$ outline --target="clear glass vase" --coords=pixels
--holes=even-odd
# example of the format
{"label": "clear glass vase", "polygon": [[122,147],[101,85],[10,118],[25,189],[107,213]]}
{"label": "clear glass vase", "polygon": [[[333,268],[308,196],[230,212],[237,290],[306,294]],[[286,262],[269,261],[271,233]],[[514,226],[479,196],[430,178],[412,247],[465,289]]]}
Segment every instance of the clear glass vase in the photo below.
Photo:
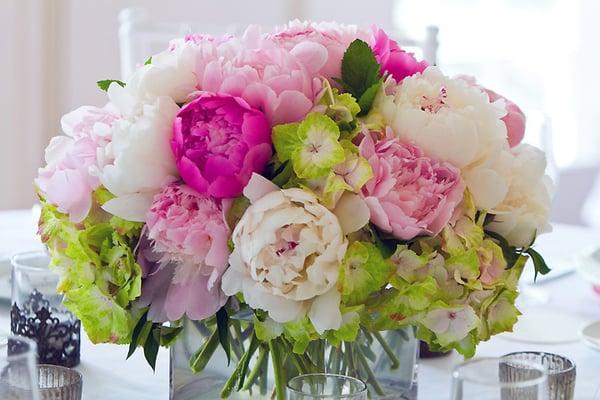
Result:
{"label": "clear glass vase", "polygon": [[[317,366],[317,370],[311,371],[352,376],[361,380],[367,384],[370,399],[400,399],[413,400],[417,398],[417,367],[419,344],[413,327],[407,327],[399,330],[376,332],[361,331],[355,342],[350,343],[342,342],[338,347],[334,347],[322,340],[312,341],[303,355],[295,355],[289,347],[280,352],[283,359],[282,368],[285,379],[284,385],[290,379],[299,374],[298,364]],[[215,399],[222,397],[223,388],[229,386],[226,390],[229,399],[272,399],[276,379],[272,358],[269,354],[269,345],[262,343],[250,359],[244,384],[246,390],[237,391],[238,384],[232,385],[231,377],[244,351],[248,349],[252,331],[252,326],[237,330],[242,346],[232,344],[231,361],[228,366],[226,355],[221,346],[217,346],[210,360],[201,372],[194,374],[190,367],[190,360],[214,332],[214,328],[208,327],[201,322],[185,320],[183,331],[171,348],[170,370],[171,400]]]}

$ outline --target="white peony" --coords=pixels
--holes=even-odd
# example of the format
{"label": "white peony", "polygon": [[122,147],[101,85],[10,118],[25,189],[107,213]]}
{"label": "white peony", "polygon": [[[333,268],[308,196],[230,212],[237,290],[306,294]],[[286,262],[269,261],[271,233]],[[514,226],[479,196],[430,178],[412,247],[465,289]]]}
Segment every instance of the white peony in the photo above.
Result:
{"label": "white peony", "polygon": [[437,67],[429,67],[424,72],[405,78],[397,88],[394,95],[379,95],[374,106],[381,111],[385,124],[389,125],[401,139],[416,144],[428,155],[442,161],[447,161],[460,168],[464,179],[474,198],[476,206],[481,209],[492,209],[505,198],[508,188],[508,182],[504,170],[510,158],[506,127],[501,118],[506,114],[503,101],[490,103],[487,94],[460,79],[452,79],[443,75]]}
{"label": "white peony", "polygon": [[339,308],[341,297],[337,290],[338,270],[348,245],[345,234],[359,229],[369,221],[368,208],[357,195],[349,193],[342,198],[333,212],[321,205],[312,193],[296,188],[282,190],[261,176],[254,174],[243,193],[253,202],[235,227],[232,237],[234,248],[229,260],[230,266],[222,278],[222,288],[226,295],[234,295],[239,292],[243,293],[245,301],[253,308],[265,310],[274,321],[281,323],[292,321],[307,315],[319,334],[329,329],[338,329],[342,323],[342,316]]}
{"label": "white peony", "polygon": [[535,236],[550,231],[551,227],[548,220],[551,202],[552,181],[545,173],[546,163],[544,152],[530,145],[522,144],[512,149],[512,165],[508,170],[510,174],[510,183],[507,196],[492,212],[496,214],[493,221],[488,225],[489,229],[503,235],[513,247],[527,247]]}
{"label": "white peony", "polygon": [[111,84],[108,90],[109,99],[124,116],[133,116],[141,114],[145,104],[153,104],[158,97],[167,96],[171,98],[177,103],[189,102],[189,96],[196,91],[196,80],[195,67],[198,48],[192,43],[186,42],[182,39],[175,43],[167,50],[152,56],[150,64],[141,66],[126,80],[126,86],[122,87],[115,83]]}
{"label": "white peony", "polygon": [[115,197],[104,204],[103,209],[112,214],[131,221],[144,221],[151,204],[153,196],[158,193],[164,184],[175,179],[178,175],[173,155],[170,150],[170,141],[172,134],[172,124],[179,108],[170,97],[157,97],[153,103],[144,105],[141,110],[141,115],[116,121],[112,128],[112,141],[103,149],[103,153],[98,156],[103,160],[98,164],[105,165],[94,172],[98,177],[100,181]]}

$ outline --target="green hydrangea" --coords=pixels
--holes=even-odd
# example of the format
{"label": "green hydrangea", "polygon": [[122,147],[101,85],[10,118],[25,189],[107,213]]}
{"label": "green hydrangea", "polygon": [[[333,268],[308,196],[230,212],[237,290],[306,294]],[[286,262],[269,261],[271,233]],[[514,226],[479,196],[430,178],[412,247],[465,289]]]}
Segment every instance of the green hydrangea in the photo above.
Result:
{"label": "green hydrangea", "polygon": [[[141,230],[142,224],[126,221],[117,217],[112,217],[100,210],[93,210],[83,222],[76,225],[70,222],[67,215],[61,213],[51,204],[42,201],[43,206],[40,221],[40,230],[43,241],[47,244],[52,259],[51,265],[61,276],[57,290],[65,294],[64,304],[80,318],[91,341],[95,343],[107,342],[126,343],[130,340],[131,331],[136,319],[130,309],[131,302],[141,295],[141,267],[137,264],[133,252],[133,245]],[[99,191],[95,194],[102,197],[105,192]]]}

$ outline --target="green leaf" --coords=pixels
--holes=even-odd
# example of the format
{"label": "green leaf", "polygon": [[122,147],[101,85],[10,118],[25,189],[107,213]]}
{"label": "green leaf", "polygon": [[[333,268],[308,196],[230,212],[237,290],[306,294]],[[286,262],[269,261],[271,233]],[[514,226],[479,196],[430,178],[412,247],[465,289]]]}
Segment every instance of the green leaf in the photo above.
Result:
{"label": "green leaf", "polygon": [[144,347],[144,355],[146,360],[153,370],[154,372],[157,356],[158,350],[160,346],[157,337],[157,331],[154,329],[152,329],[145,342]]}
{"label": "green leaf", "polygon": [[164,326],[160,326],[160,345],[167,347],[171,345],[177,338],[179,334],[183,331],[183,326],[173,327]]}
{"label": "green leaf", "polygon": [[360,97],[358,101],[360,107],[360,111],[359,116],[366,115],[371,109],[376,96],[381,88],[383,83],[381,79],[378,82],[370,86]]}
{"label": "green leaf", "polygon": [[138,345],[138,341],[140,337],[142,330],[146,324],[147,320],[147,316],[148,312],[146,310],[142,315],[137,323],[134,328],[128,352],[126,359],[129,359],[133,355]]}
{"label": "green leaf", "polygon": [[371,237],[384,259],[391,257],[396,251],[398,245],[402,243],[399,240],[391,238],[384,238],[377,228],[372,224],[368,224],[368,229]]}
{"label": "green leaf", "polygon": [[152,62],[152,56],[150,56],[144,63],[144,65],[150,65]]}
{"label": "green leaf", "polygon": [[97,81],[97,84],[100,89],[104,91],[107,91],[111,84],[114,83],[115,83],[121,86],[121,87],[125,87],[125,83],[119,80],[107,79],[108,80],[103,80]]}
{"label": "green leaf", "polygon": [[208,339],[206,339],[202,346],[194,353],[190,359],[190,367],[193,373],[199,373],[204,369],[214,353],[219,344],[218,330],[215,330]]}
{"label": "green leaf", "polygon": [[515,264],[521,254],[521,253],[515,246],[510,246],[507,240],[501,235],[493,231],[485,230],[484,233],[496,241],[502,249],[504,257],[507,263],[507,269],[511,269]]}
{"label": "green leaf", "polygon": [[546,275],[551,271],[544,259],[537,251],[530,247],[525,251],[532,259],[535,269],[534,282],[536,281],[538,274]]}
{"label": "green leaf", "polygon": [[227,357],[228,367],[230,363],[230,355],[231,347],[230,343],[229,318],[225,307],[220,308],[216,313],[217,325],[217,329],[219,337],[219,341]]}
{"label": "green leaf", "polygon": [[342,79],[345,89],[352,94],[355,98],[360,99],[364,92],[379,81],[379,76],[380,66],[377,62],[374,53],[368,44],[360,39],[356,39],[350,44],[343,57],[341,69],[342,75]]}

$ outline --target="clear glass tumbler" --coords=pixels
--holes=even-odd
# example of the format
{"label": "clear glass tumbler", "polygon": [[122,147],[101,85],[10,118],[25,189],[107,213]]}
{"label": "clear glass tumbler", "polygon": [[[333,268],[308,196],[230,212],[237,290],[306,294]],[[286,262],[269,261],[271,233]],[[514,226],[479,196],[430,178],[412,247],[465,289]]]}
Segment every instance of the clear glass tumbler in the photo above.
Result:
{"label": "clear glass tumbler", "polygon": [[49,269],[50,257],[44,251],[17,254],[12,259],[12,291],[11,330],[13,334],[31,338],[37,343],[38,359],[41,364],[49,364],[73,367],[80,363],[80,321],[62,305],[63,296],[55,291],[60,277],[53,271]]}
{"label": "clear glass tumbler", "polygon": [[466,361],[458,365],[453,372],[453,380],[451,396],[451,400],[548,400],[548,380],[547,369],[541,364],[525,360],[515,360],[502,357],[498,358],[478,358]]}
{"label": "clear glass tumbler", "polygon": [[541,352],[532,352],[516,352],[505,355],[504,357],[511,360],[529,361],[541,364],[547,368],[548,372],[549,400],[574,400],[576,376],[576,367],[574,362],[569,358],[556,354]]}
{"label": "clear glass tumbler", "polygon": [[38,400],[36,365],[36,343],[27,338],[16,336],[5,336],[0,338],[0,399],[7,400]]}
{"label": "clear glass tumbler", "polygon": [[317,374],[311,374],[299,375],[289,380],[287,387],[288,400],[313,400],[317,399],[350,400],[367,400],[367,387],[365,383],[358,379],[344,375],[330,374]]}

